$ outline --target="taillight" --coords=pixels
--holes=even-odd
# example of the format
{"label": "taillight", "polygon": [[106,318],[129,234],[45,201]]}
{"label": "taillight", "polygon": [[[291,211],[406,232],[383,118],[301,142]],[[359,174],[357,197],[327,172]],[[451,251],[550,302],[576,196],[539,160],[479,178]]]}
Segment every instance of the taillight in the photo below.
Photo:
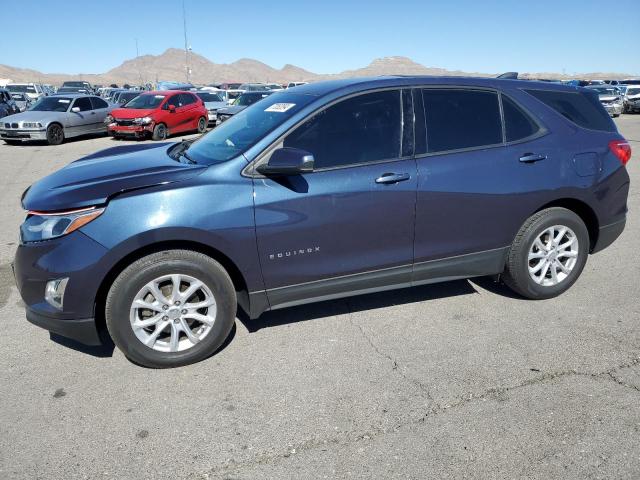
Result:
{"label": "taillight", "polygon": [[608,145],[611,151],[620,161],[624,166],[630,160],[631,156],[631,148],[629,143],[625,140],[612,140]]}

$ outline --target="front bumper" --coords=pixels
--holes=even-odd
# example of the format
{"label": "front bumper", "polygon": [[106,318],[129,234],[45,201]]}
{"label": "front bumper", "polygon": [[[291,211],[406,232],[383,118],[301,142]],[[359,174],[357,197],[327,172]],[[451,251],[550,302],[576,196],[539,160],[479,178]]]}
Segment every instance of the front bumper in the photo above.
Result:
{"label": "front bumper", "polygon": [[211,123],[216,123],[217,117],[217,113],[214,111],[209,111],[208,114],[208,122]]}
{"label": "front bumper", "polygon": [[[95,302],[100,285],[108,270],[108,264],[104,260],[108,250],[81,232],[77,231],[65,236],[51,240],[18,245],[13,266],[16,284],[26,307],[27,320],[48,330],[90,345],[96,345],[99,340],[95,317]],[[63,310],[57,309],[45,301],[45,288],[48,281],[65,277],[69,278],[64,295]]]}
{"label": "front bumper", "polygon": [[144,125],[137,125],[125,126],[113,124],[109,124],[107,128],[109,134],[113,136],[134,137],[138,138],[146,136],[153,132],[154,124]]}
{"label": "front bumper", "polygon": [[623,108],[623,104],[621,103],[610,103],[608,104],[603,104],[604,107],[608,114],[612,116],[615,115],[620,115],[622,112]]}
{"label": "front bumper", "polygon": [[27,307],[26,312],[26,317],[29,322],[35,325],[62,336],[76,341],[86,345],[94,346],[101,345],[102,343],[94,318],[83,319],[65,320],[53,317],[49,317]]}
{"label": "front bumper", "polygon": [[15,129],[8,129],[4,128],[0,130],[0,139],[4,140],[19,141],[25,141],[46,140],[46,129],[23,129],[19,128]]}

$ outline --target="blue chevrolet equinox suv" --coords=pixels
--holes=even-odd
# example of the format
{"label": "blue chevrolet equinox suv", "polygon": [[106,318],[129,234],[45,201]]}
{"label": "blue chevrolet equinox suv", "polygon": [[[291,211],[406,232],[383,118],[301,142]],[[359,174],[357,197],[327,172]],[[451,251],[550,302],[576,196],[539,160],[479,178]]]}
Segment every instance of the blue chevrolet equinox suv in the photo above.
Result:
{"label": "blue chevrolet equinox suv", "polygon": [[130,360],[149,367],[174,367],[198,361],[214,353],[230,334],[239,305],[251,319],[268,310],[352,295],[477,276],[498,275],[517,293],[529,299],[549,299],[567,290],[580,276],[589,255],[609,246],[624,230],[630,179],[625,167],[632,151],[592,91],[581,88],[519,80],[417,77],[381,77],[331,81],[301,86],[268,96],[195,141],[115,147],[82,158],[32,185],[21,198],[27,214],[13,266],[29,322],[87,344],[98,344],[106,332]]}

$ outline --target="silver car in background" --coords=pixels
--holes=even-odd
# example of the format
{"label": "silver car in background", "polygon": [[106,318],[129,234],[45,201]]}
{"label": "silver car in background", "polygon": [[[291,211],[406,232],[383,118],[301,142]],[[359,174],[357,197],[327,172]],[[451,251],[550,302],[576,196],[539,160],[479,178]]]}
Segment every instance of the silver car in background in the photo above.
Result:
{"label": "silver car in background", "polygon": [[105,119],[113,107],[98,96],[77,94],[42,97],[30,110],[5,117],[0,120],[0,138],[9,144],[37,140],[45,141],[51,145],[59,145],[67,138],[88,134],[106,133]]}
{"label": "silver car in background", "polygon": [[629,85],[626,90],[624,100],[624,109],[625,113],[633,113],[640,112],[640,85]]}
{"label": "silver car in background", "polygon": [[623,101],[623,97],[620,91],[616,87],[607,85],[596,85],[585,87],[587,88],[596,91],[602,104],[611,117],[618,117],[623,111],[624,106]]}
{"label": "silver car in background", "polygon": [[23,93],[11,93],[11,96],[14,101],[20,112],[22,112],[29,109],[32,105],[37,103],[31,99],[27,94]]}

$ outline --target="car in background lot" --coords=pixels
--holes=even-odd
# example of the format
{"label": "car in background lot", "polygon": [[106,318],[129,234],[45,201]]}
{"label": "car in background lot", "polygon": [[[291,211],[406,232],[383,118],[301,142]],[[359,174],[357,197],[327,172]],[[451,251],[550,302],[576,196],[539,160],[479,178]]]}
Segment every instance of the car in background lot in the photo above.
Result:
{"label": "car in background lot", "polygon": [[111,102],[119,106],[123,106],[124,105],[131,100],[137,97],[140,93],[139,91],[128,90],[117,93]]}
{"label": "car in background lot", "polygon": [[23,93],[11,93],[11,96],[14,101],[20,112],[24,111],[30,108],[36,102],[31,99],[27,94]]}
{"label": "car in background lot", "polygon": [[0,88],[0,117],[5,117],[20,112],[19,108],[12,96],[11,92],[3,88]]}
{"label": "car in background lot", "polygon": [[64,81],[61,87],[64,88],[72,88],[83,89],[87,93],[94,94],[95,92],[93,87],[89,82],[85,81]]}
{"label": "car in background lot", "polygon": [[621,92],[615,86],[601,85],[593,85],[585,88],[595,91],[598,95],[600,101],[609,115],[613,117],[618,117],[623,112],[624,104]]}
{"label": "car in background lot", "polygon": [[298,86],[305,85],[309,82],[289,82],[286,89],[295,87]]}
{"label": "car in background lot", "polygon": [[33,101],[37,101],[40,97],[45,96],[45,93],[42,86],[38,84],[34,83],[10,83],[6,85],[6,89],[12,93],[24,93],[30,97]]}
{"label": "car in background lot", "polygon": [[218,110],[217,114],[216,125],[218,125],[229,119],[234,115],[242,111],[248,107],[274,93],[270,91],[259,91],[257,92],[246,92],[241,94],[234,102],[231,106],[224,108]]}
{"label": "car in background lot", "polygon": [[182,91],[153,91],[140,94],[123,107],[114,109],[107,119],[109,134],[116,138],[132,138],[137,139],[150,137],[154,140],[163,140],[173,134],[190,131],[205,132],[208,124],[208,113],[203,101],[192,92]]}
{"label": "car in background lot", "polygon": [[240,86],[236,89],[245,92],[264,91],[268,91],[269,89],[267,85],[266,84],[258,83],[245,83],[240,85]]}
{"label": "car in background lot", "polygon": [[640,85],[632,85],[627,87],[624,99],[624,109],[625,113],[633,113],[640,112]]}
{"label": "car in background lot", "polygon": [[243,83],[230,82],[227,82],[220,84],[220,88],[226,90],[237,90],[242,84]]}
{"label": "car in background lot", "polygon": [[322,82],[269,96],[195,141],[106,150],[79,160],[32,185],[21,197],[26,214],[14,263],[15,276],[29,322],[89,344],[100,344],[98,328],[103,318],[112,340],[133,362],[150,367],[174,367],[202,360],[217,351],[232,330],[238,306],[252,319],[269,310],[316,301],[477,276],[500,275],[515,292],[528,299],[548,299],[564,293],[577,281],[591,254],[610,246],[625,228],[630,178],[625,167],[632,149],[592,92],[555,84],[479,78],[385,77]]}
{"label": "car in background lot", "polygon": [[284,90],[284,88],[281,84],[273,83],[269,83],[265,85],[267,86],[269,90],[274,91],[280,90]]}
{"label": "car in background lot", "polygon": [[64,139],[88,134],[105,133],[106,129],[104,119],[112,108],[100,97],[80,94],[71,95],[55,95],[41,98],[30,110],[3,118],[0,122],[0,138],[9,144],[27,141],[42,140],[51,145],[60,145]]}
{"label": "car in background lot", "polygon": [[194,93],[203,101],[208,113],[208,123],[212,123],[215,124],[217,119],[217,111],[228,106],[226,99],[225,101],[224,91],[205,91],[201,90]]}
{"label": "car in background lot", "polygon": [[63,86],[58,89],[55,95],[60,95],[79,94],[90,95],[92,94],[91,90],[81,86]]}

